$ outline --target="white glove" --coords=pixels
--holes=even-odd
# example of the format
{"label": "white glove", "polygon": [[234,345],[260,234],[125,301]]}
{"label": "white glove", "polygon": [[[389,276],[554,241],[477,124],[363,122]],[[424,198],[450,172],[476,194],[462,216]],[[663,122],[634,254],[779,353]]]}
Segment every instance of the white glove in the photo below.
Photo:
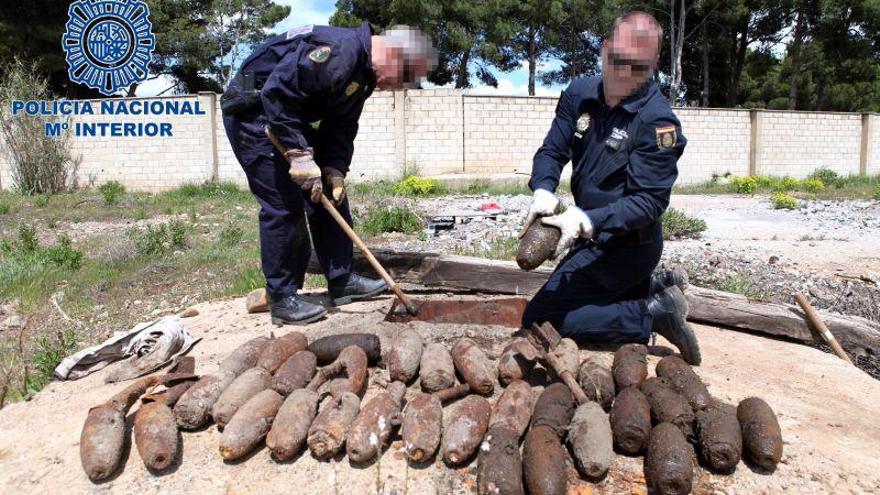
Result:
{"label": "white glove", "polygon": [[562,213],[558,215],[547,217],[542,219],[543,225],[553,226],[559,228],[562,233],[553,257],[555,259],[563,255],[579,237],[587,238],[591,238],[593,233],[593,227],[591,221],[584,211],[577,207],[572,206]]}
{"label": "white glove", "polygon": [[538,189],[533,192],[533,199],[529,211],[526,217],[523,229],[520,235],[520,239],[536,219],[543,216],[553,215],[559,203],[559,199],[552,193],[544,189]]}

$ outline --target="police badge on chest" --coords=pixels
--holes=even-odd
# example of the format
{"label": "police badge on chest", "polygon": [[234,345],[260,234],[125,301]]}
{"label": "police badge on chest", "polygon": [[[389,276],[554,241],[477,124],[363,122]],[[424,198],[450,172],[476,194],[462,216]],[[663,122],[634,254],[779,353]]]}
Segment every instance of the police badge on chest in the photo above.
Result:
{"label": "police badge on chest", "polygon": [[587,113],[585,113],[580,116],[576,122],[576,131],[574,135],[578,138],[582,138],[589,128],[590,124],[590,115]]}

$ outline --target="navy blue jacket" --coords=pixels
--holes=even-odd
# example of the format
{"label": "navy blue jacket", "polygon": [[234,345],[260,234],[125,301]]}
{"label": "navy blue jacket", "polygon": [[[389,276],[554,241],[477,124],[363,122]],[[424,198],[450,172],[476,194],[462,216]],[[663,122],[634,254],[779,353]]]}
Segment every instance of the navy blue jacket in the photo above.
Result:
{"label": "navy blue jacket", "polygon": [[[365,102],[375,89],[376,80],[371,61],[371,31],[367,22],[358,28],[341,28],[309,25],[295,28],[269,39],[255,50],[242,64],[240,72],[253,72],[255,76],[255,88],[261,91],[262,116],[285,147],[301,149],[310,146],[314,148],[315,159],[320,167],[331,166],[347,174],[354,149],[353,143],[358,130],[358,121]],[[315,121],[321,121],[316,137],[307,141],[304,127]]]}
{"label": "navy blue jacket", "polygon": [[679,122],[653,81],[649,81],[636,92],[611,110],[604,104],[601,76],[574,80],[560,97],[550,131],[534,158],[530,186],[533,190],[539,187],[555,193],[564,164],[572,160],[572,190],[577,206],[584,210],[593,224],[595,240],[603,242],[615,237],[638,231],[642,240],[654,238],[660,228],[658,220],[668,206],[672,187],[678,175],[677,162],[687,144]]}

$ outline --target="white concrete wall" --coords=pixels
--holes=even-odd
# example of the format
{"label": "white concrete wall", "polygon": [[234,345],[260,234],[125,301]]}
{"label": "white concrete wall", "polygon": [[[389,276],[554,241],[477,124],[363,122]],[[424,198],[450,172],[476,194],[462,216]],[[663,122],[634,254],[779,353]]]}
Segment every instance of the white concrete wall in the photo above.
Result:
{"label": "white concrete wall", "polygon": [[[556,98],[468,95],[456,90],[436,89],[399,92],[376,92],[366,103],[360,123],[350,176],[354,180],[400,177],[403,173],[417,171],[420,175],[465,174],[473,176],[530,172],[532,158],[549,129],[555,112]],[[215,94],[169,97],[200,102],[209,115],[153,117],[149,120],[173,122],[175,136],[168,138],[72,138],[72,153],[81,159],[78,183],[86,185],[118,180],[133,190],[159,191],[183,184],[215,179],[246,185],[245,175],[233,155],[226,136]],[[842,174],[858,173],[862,159],[862,114],[771,111],[756,111],[756,173],[804,177],[818,167],[826,166]],[[675,109],[689,143],[679,165],[679,185],[707,181],[715,174],[748,175],[753,121],[749,110],[683,108]],[[870,123],[867,130],[866,169],[869,174],[880,174],[880,115],[870,115],[864,120]],[[7,154],[0,144],[0,188],[12,188]],[[138,122],[146,117],[98,115],[80,120]]]}

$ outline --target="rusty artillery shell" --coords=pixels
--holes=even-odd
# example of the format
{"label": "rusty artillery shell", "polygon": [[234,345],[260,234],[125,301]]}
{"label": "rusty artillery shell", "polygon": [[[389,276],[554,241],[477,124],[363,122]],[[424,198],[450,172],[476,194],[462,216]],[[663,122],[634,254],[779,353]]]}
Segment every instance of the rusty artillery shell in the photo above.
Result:
{"label": "rusty artillery shell", "polygon": [[442,405],[439,399],[431,394],[421,393],[413,399],[407,402],[401,427],[401,435],[404,445],[404,452],[407,458],[415,462],[425,462],[433,457],[440,443],[443,417]]}
{"label": "rusty artillery shell", "polygon": [[513,381],[523,379],[532,369],[535,365],[535,360],[530,358],[522,353],[524,346],[527,351],[531,345],[528,340],[522,337],[514,337],[504,348],[497,364],[498,377],[500,382],[505,385]]}
{"label": "rusty artillery shell", "polygon": [[240,407],[259,392],[268,388],[271,382],[271,374],[259,366],[246,371],[236,378],[222,393],[212,408],[212,417],[217,425],[225,427]]}
{"label": "rusty artillery shell", "polygon": [[268,344],[261,353],[257,361],[257,366],[267,371],[271,374],[275,372],[287,359],[298,352],[306,349],[308,344],[306,338],[302,333],[294,331],[272,340]]}
{"label": "rusty artillery shell", "polygon": [[576,409],[568,430],[567,441],[571,447],[576,467],[587,479],[596,480],[602,478],[607,472],[610,466],[613,452],[613,442],[611,429],[608,416],[598,403],[589,401],[582,404]]}
{"label": "rusty artillery shell", "polygon": [[128,410],[139,397],[145,393],[147,389],[160,383],[160,377],[154,376],[147,376],[130,385],[115,395],[107,402],[89,410],[81,432],[80,443],[80,454],[82,467],[91,481],[103,480],[111,476],[117,469],[121,461],[122,457],[126,431],[125,424],[125,417]]}
{"label": "rusty artillery shell", "polygon": [[338,361],[344,363],[346,377],[333,379],[327,386],[327,391],[336,397],[343,392],[350,392],[362,398],[368,385],[368,359],[364,351],[359,346],[351,345],[342,350],[337,358]]}
{"label": "rusty artillery shell", "polygon": [[309,429],[316,415],[320,396],[314,391],[300,388],[292,391],[284,401],[275,417],[270,430],[266,438],[266,444],[274,457],[281,461],[291,460],[304,450]]}
{"label": "rusty artillery shell", "polygon": [[337,454],[342,448],[351,425],[358,413],[360,405],[360,400],[357,395],[349,392],[343,392],[335,397],[320,411],[310,427],[308,432],[307,443],[313,455],[318,459],[327,459]]}
{"label": "rusty artillery shell", "polygon": [[453,361],[450,353],[444,344],[437,343],[430,343],[425,348],[421,356],[420,371],[420,380],[421,388],[427,392],[433,392],[451,387],[455,384],[455,370]]}
{"label": "rusty artillery shell", "polygon": [[409,383],[417,374],[423,351],[423,343],[421,338],[417,332],[411,329],[407,328],[396,333],[392,338],[390,347],[387,358],[387,368],[391,380],[405,383]]}
{"label": "rusty artillery shell", "polygon": [[286,360],[282,366],[277,370],[272,378],[271,388],[281,394],[286,396],[295,390],[306,387],[316,372],[317,366],[317,361],[315,355],[307,350],[303,350],[298,352]]}
{"label": "rusty artillery shell", "polygon": [[142,403],[136,414],[133,427],[134,438],[140,457],[148,469],[160,471],[169,467],[177,455],[180,443],[180,437],[177,424],[172,411],[163,401]]}
{"label": "rusty artillery shell", "polygon": [[264,439],[269,431],[276,415],[284,400],[282,396],[273,390],[265,389],[257,394],[241,406],[224,429],[221,437],[219,450],[223,459],[228,461],[238,459],[246,455]]}
{"label": "rusty artillery shell", "polygon": [[661,377],[674,389],[684,396],[696,412],[709,406],[711,402],[711,397],[705,385],[699,377],[687,363],[677,356],[668,356],[661,359],[656,368],[657,376]]}
{"label": "rusty artillery shell", "polygon": [[517,439],[521,437],[528,427],[531,416],[531,401],[532,397],[531,386],[523,380],[517,380],[510,383],[496,402],[493,408],[490,423],[490,429],[499,426],[510,429],[517,434]]}
{"label": "rusty artillery shell", "polygon": [[481,495],[524,495],[524,489],[522,479],[522,460],[519,447],[520,434],[502,425],[490,426],[485,438],[480,447],[478,458],[477,479],[477,493]]}
{"label": "rusty artillery shell", "polygon": [[615,385],[611,370],[594,359],[588,358],[581,363],[577,374],[578,382],[588,399],[599,403],[605,411],[610,411],[615,395]]}
{"label": "rusty artillery shell", "polygon": [[612,368],[612,372],[618,392],[629,386],[640,386],[647,376],[647,347],[641,344],[627,344],[622,346],[615,352]]}
{"label": "rusty artillery shell", "polygon": [[447,464],[455,466],[463,464],[470,460],[480,445],[487,430],[491,413],[491,406],[485,398],[477,395],[470,395],[453,404],[444,415],[444,422],[441,443],[441,450],[443,459]]}
{"label": "rusty artillery shell", "polygon": [[531,224],[521,239],[516,257],[517,263],[522,270],[532,270],[536,268],[553,255],[561,235],[561,231],[558,227],[544,225],[539,219]]}
{"label": "rusty artillery shell", "polygon": [[245,371],[256,366],[258,360],[262,352],[271,341],[265,337],[257,337],[246,342],[237,348],[227,357],[222,361],[219,367],[218,375],[229,373],[236,377]]}
{"label": "rusty artillery shell", "polygon": [[361,409],[351,426],[346,437],[346,449],[349,459],[355,462],[365,462],[375,458],[380,449],[384,449],[387,445],[394,428],[400,423],[403,397],[407,388],[403,382],[395,381],[390,384],[387,389],[374,397]]}
{"label": "rusty artillery shell", "polygon": [[651,492],[661,495],[673,495],[686,494],[691,492],[694,468],[692,458],[692,449],[678,427],[669,423],[660,423],[653,429],[644,463],[644,471],[645,479]]}
{"label": "rusty artillery shell", "polygon": [[765,401],[755,396],[742,400],[737,408],[737,417],[742,431],[743,447],[743,453],[748,460],[764,469],[772,471],[781,459],[783,452],[783,446],[780,427],[776,415]]}
{"label": "rusty artillery shell", "polygon": [[316,340],[308,346],[308,350],[315,354],[319,365],[323,366],[332,362],[337,358],[343,349],[351,345],[355,345],[361,348],[366,354],[371,365],[377,363],[381,357],[381,350],[380,341],[377,335],[361,333],[352,333],[350,334],[341,334],[324,337]]}
{"label": "rusty artillery shell", "polygon": [[574,402],[570,391],[566,385],[560,382],[556,382],[546,387],[537,400],[533,409],[532,418],[532,427],[540,425],[550,427],[561,438],[570,422],[574,411]]}
{"label": "rusty artillery shell", "polygon": [[662,379],[653,377],[644,381],[641,388],[646,397],[651,408],[651,413],[655,423],[670,423],[676,425],[687,438],[692,438],[694,434],[693,426],[695,419],[694,412],[686,398],[677,392]]}
{"label": "rusty artillery shell", "polygon": [[697,413],[697,421],[700,451],[705,463],[714,471],[722,473],[732,472],[741,459],[743,439],[740,426],[734,407],[727,404],[717,403]]}
{"label": "rusty artillery shell", "polygon": [[647,448],[652,427],[650,405],[642,391],[634,387],[628,387],[619,393],[613,404],[610,415],[610,421],[615,445],[620,452],[627,455],[639,455]]}
{"label": "rusty artillery shell", "polygon": [[197,429],[205,425],[211,418],[211,413],[213,406],[227,386],[233,382],[236,377],[229,372],[219,375],[206,375],[201,378],[182,395],[174,406],[173,411],[178,424],[182,429],[189,430]]}
{"label": "rusty artillery shell", "polygon": [[453,347],[451,353],[455,367],[458,371],[464,380],[471,388],[474,392],[485,395],[491,395],[493,391],[495,378],[494,373],[495,369],[489,360],[480,348],[471,339],[464,337],[458,340]]}
{"label": "rusty artillery shell", "polygon": [[562,338],[552,352],[552,353],[556,355],[558,360],[561,365],[560,373],[563,371],[569,371],[572,375],[572,377],[577,377],[580,360],[579,355],[579,349],[577,344],[572,339],[566,338]]}

